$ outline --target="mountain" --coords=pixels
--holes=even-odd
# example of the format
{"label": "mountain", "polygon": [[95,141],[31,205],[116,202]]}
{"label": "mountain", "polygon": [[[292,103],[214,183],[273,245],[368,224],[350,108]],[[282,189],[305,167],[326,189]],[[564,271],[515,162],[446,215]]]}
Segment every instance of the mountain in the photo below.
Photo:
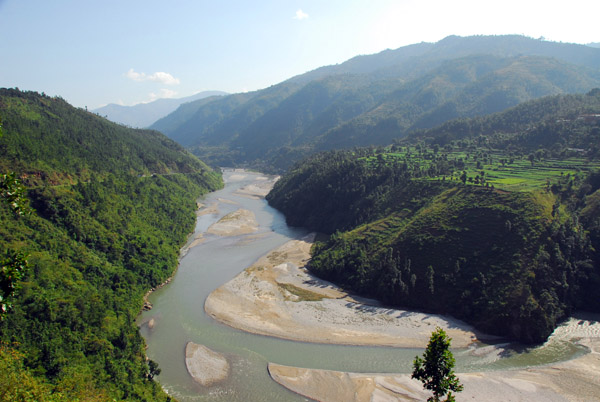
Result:
{"label": "mountain", "polygon": [[560,322],[576,309],[599,312],[600,305],[600,91],[596,89],[584,95],[558,95],[530,101],[503,112],[476,118],[454,120],[432,129],[418,131],[391,146],[318,153],[295,164],[277,183],[267,198],[269,204],[284,213],[288,224],[330,234],[313,247],[310,269],[316,275],[358,293],[391,305],[453,315],[470,323],[483,331],[527,343],[543,343]]}
{"label": "mountain", "polygon": [[[221,176],[174,142],[157,131],[130,129],[68,104],[62,99],[14,89],[0,89],[0,173],[0,245],[3,251],[0,257],[0,299],[3,309],[8,300],[13,308],[0,314],[0,399],[59,401],[87,400],[167,401],[171,399],[152,378],[158,373],[155,363],[146,359],[144,342],[134,320],[144,304],[144,295],[172,275],[178,263],[179,251],[195,224],[198,196],[222,186]],[[25,197],[25,206],[15,213],[14,194]]]}
{"label": "mountain", "polygon": [[450,143],[463,140],[484,139],[491,148],[508,149],[525,154],[537,151],[541,148],[559,158],[566,148],[584,149],[587,156],[591,158],[600,157],[600,132],[587,122],[597,119],[596,115],[600,112],[600,89],[596,88],[584,95],[555,95],[525,102],[502,112],[474,118],[452,120],[434,128],[414,131],[405,139],[410,142],[421,141],[442,147]]}
{"label": "mountain", "polygon": [[152,123],[176,110],[182,104],[206,98],[228,95],[221,91],[204,91],[188,97],[180,98],[162,98],[151,102],[138,104],[131,106],[126,106],[115,104],[111,104],[92,110],[93,112],[105,117],[112,121],[132,127],[141,127],[139,128],[149,127]]}
{"label": "mountain", "polygon": [[586,92],[600,85],[600,50],[588,46],[550,42],[518,36],[486,36],[462,37],[452,36],[435,43],[421,43],[366,56],[359,56],[338,65],[323,67],[262,90],[251,93],[232,95],[210,101],[191,102],[152,125],[213,164],[244,164],[274,171],[285,170],[302,157],[320,150],[387,144],[417,129],[429,128],[458,117],[471,117],[501,111],[525,101],[548,95]]}
{"label": "mountain", "polygon": [[588,46],[596,48],[600,48],[600,42],[595,42],[593,43],[589,43],[585,45]]}

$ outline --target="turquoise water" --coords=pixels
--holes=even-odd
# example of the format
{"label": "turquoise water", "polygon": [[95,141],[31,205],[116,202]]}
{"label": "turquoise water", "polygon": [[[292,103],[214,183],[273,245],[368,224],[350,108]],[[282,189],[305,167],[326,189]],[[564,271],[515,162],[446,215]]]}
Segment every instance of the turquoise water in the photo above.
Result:
{"label": "turquoise water", "polygon": [[[213,290],[231,279],[266,253],[290,240],[305,236],[306,230],[288,227],[283,216],[261,199],[254,199],[235,194],[236,190],[255,181],[262,176],[257,173],[225,171],[226,187],[209,195],[202,201],[207,205],[218,204],[218,213],[199,216],[195,233],[201,233],[223,216],[240,208],[251,210],[255,214],[260,226],[258,232],[250,236],[222,237],[205,234],[205,242],[193,248],[182,258],[177,272],[170,284],[154,292],[148,299],[154,306],[151,311],[143,312],[139,318],[142,333],[148,345],[147,357],[158,362],[162,372],[158,379],[168,393],[181,401],[300,401],[306,399],[288,391],[270,379],[267,372],[267,362],[293,366],[358,372],[407,373],[411,371],[413,358],[423,352],[419,349],[379,347],[363,347],[302,343],[246,333],[221,324],[204,314],[204,300]],[[549,363],[568,359],[584,353],[585,349],[568,342],[555,342],[530,350],[522,350],[516,345],[505,345],[501,349],[485,345],[453,351],[457,361],[457,371],[478,371],[516,368]],[[204,345],[226,356],[231,364],[231,374],[228,380],[211,387],[204,387],[194,382],[185,367],[185,346],[189,341]],[[155,322],[151,329],[147,324],[152,318]]]}

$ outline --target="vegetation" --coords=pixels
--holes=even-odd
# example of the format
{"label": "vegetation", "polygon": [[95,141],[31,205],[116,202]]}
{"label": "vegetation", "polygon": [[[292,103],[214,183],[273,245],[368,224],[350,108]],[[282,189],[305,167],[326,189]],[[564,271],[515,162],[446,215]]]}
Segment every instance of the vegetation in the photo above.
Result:
{"label": "vegetation", "polygon": [[428,398],[428,402],[439,402],[441,397],[447,394],[446,402],[456,401],[451,391],[457,392],[461,392],[463,388],[453,371],[455,360],[449,348],[451,340],[446,334],[444,330],[438,327],[432,334],[429,342],[422,359],[417,356],[414,361],[413,366],[412,378],[419,380],[423,383],[426,389],[433,391],[433,396]]}
{"label": "vegetation", "polygon": [[600,85],[600,50],[578,45],[553,43],[517,36],[482,36],[465,38],[449,37],[437,43],[422,43],[367,56],[357,57],[339,65],[320,68],[260,91],[229,96],[209,101],[197,101],[185,105],[152,126],[189,148],[204,160],[221,165],[246,165],[266,171],[285,171],[302,158],[319,151],[374,145],[386,145],[415,131],[435,127],[452,119],[480,116],[502,111],[526,101],[548,95],[585,92]]}
{"label": "vegetation", "polygon": [[0,379],[6,390],[19,389],[17,400],[169,400],[153,377],[161,372],[154,362],[146,361],[143,342],[134,320],[141,309],[145,292],[166,280],[176,268],[180,247],[195,224],[196,197],[222,185],[220,177],[173,142],[156,132],[128,129],[71,106],[59,98],[52,98],[36,93],[2,89],[0,93],[0,102],[5,134],[0,140],[0,166],[5,169],[10,166],[25,188],[33,213],[22,215],[13,213],[9,205],[0,205],[0,239],[3,249],[27,254],[28,268],[9,312],[0,324],[0,361],[2,368]]}
{"label": "vegetation", "polygon": [[[362,148],[318,154],[297,165],[279,181],[266,199],[284,213],[289,223],[330,234],[328,239],[314,246],[310,270],[355,292],[377,298],[389,304],[455,315],[483,330],[529,343],[543,342],[562,318],[575,308],[598,311],[600,305],[599,234],[600,164],[594,149],[599,126],[597,120],[582,121],[575,118],[563,124],[549,148],[539,148],[534,152],[517,140],[537,132],[547,125],[547,120],[520,126],[513,132],[473,133],[440,146],[433,135],[420,137],[384,148]],[[600,111],[597,94],[594,90],[587,101]],[[503,138],[499,148],[491,147],[494,138]],[[581,148],[574,149],[573,141],[580,141]],[[561,113],[572,113],[567,106]]]}
{"label": "vegetation", "polygon": [[[0,320],[4,319],[5,314],[12,308],[12,303],[26,270],[27,263],[26,256],[17,250],[5,249],[4,255],[0,261]],[[14,172],[0,174],[0,202],[6,205],[14,214],[19,215],[29,214],[30,210],[27,199],[24,194],[25,190],[16,177]],[[0,123],[0,139],[2,136],[2,127]]]}
{"label": "vegetation", "polygon": [[298,287],[292,284],[286,283],[278,283],[278,286],[293,295],[293,297],[287,297],[294,301],[320,301],[327,297],[326,296],[309,290]]}

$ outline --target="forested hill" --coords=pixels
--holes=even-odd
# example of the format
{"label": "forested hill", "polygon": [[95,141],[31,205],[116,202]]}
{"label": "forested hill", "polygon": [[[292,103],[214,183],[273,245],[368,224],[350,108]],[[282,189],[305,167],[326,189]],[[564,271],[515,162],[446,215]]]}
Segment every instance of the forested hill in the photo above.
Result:
{"label": "forested hill", "polygon": [[201,101],[188,104],[152,125],[212,163],[231,165],[247,165],[270,170],[285,170],[295,161],[316,151],[374,145],[384,145],[415,130],[431,128],[455,118],[480,116],[501,111],[526,101],[548,95],[571,93],[583,93],[600,86],[600,49],[579,45],[548,42],[519,36],[479,36],[475,37],[449,37],[436,43],[421,43],[366,56],[357,57],[339,65],[323,67],[260,91],[222,97],[211,102]]}
{"label": "forested hill", "polygon": [[130,129],[95,115],[73,107],[60,98],[52,98],[32,92],[23,92],[13,89],[0,89],[0,105],[5,135],[2,139],[2,158],[0,166],[5,172],[8,168],[25,176],[54,175],[46,178],[51,181],[60,181],[69,177],[87,180],[90,173],[124,173],[141,175],[154,173],[158,174],[202,172],[210,170],[205,164],[187,152],[178,144],[156,131]]}
{"label": "forested hill", "polygon": [[[2,304],[12,301],[12,309],[0,315],[0,399],[57,401],[168,400],[167,396],[153,379],[158,372],[153,362],[146,362],[143,340],[134,321],[142,306],[144,293],[166,280],[176,268],[180,248],[194,227],[197,196],[222,186],[221,176],[172,141],[155,131],[129,129],[110,122],[94,114],[70,106],[63,99],[12,89],[0,89],[0,117],[3,131],[0,141],[0,159],[2,200],[11,199],[4,186],[15,176],[20,180],[30,206],[30,213],[17,214],[10,202],[0,202],[0,242],[2,246]],[[11,291],[14,279],[7,277],[11,262],[26,259],[27,267],[15,295]]]}
{"label": "forested hill", "polygon": [[[487,119],[478,126],[475,121],[456,121],[416,139],[381,148],[358,148],[351,151],[333,151],[316,155],[298,164],[279,181],[267,198],[270,204],[285,213],[288,223],[331,234],[328,239],[315,245],[310,268],[317,275],[340,284],[352,291],[376,298],[388,304],[454,315],[487,332],[530,343],[542,342],[573,308],[600,312],[600,161],[597,151],[600,132],[600,99],[596,90],[586,96],[542,99],[489,119],[499,122],[518,111],[532,111],[552,103],[563,104],[554,109],[558,117],[539,121],[524,119],[522,124],[508,124],[509,130],[489,133]],[[468,135],[462,135],[459,129],[469,127]],[[548,125],[552,122],[560,121],[558,126]],[[445,137],[443,145],[435,141]]]}
{"label": "forested hill", "polygon": [[525,102],[505,111],[480,117],[452,120],[432,129],[414,131],[406,138],[406,142],[422,141],[442,147],[457,140],[475,140],[480,143],[485,142],[488,147],[521,153],[538,152],[549,152],[557,155],[571,148],[584,149],[588,156],[598,157],[600,150],[600,134],[593,124],[588,124],[596,120],[600,114],[600,89],[595,88],[585,94],[559,95],[545,97]]}

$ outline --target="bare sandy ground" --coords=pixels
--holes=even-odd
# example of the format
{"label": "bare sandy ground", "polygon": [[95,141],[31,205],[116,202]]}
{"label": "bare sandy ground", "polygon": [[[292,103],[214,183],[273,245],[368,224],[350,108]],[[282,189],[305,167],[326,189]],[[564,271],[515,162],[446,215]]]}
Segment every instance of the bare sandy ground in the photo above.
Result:
{"label": "bare sandy ground", "polygon": [[186,368],[195,381],[205,386],[208,386],[224,380],[229,376],[230,366],[226,358],[222,355],[212,350],[205,346],[189,342],[186,344],[185,356]]}
{"label": "bare sandy ground", "polygon": [[[482,372],[457,374],[465,389],[456,395],[456,401],[600,401],[600,339],[597,335],[585,338],[581,342],[591,349],[591,353],[570,361],[521,370]],[[377,401],[424,401],[432,394],[425,391],[419,381],[411,379],[409,374],[392,375],[386,374],[366,374],[297,368],[278,365],[270,363],[268,369],[273,379],[290,390],[317,401],[330,402],[354,401],[358,402]],[[593,324],[599,329],[600,324]]]}
{"label": "bare sandy ground", "polygon": [[253,212],[245,209],[239,209],[226,215],[207,229],[207,233],[223,236],[234,236],[253,233],[258,230],[258,223]]}
{"label": "bare sandy ground", "polygon": [[235,194],[247,197],[256,199],[260,198],[264,198],[271,190],[274,184],[279,178],[279,176],[273,177],[260,176],[256,178],[254,182],[236,191]]}
{"label": "bare sandy ground", "polygon": [[262,258],[231,281],[212,292],[205,302],[205,310],[210,316],[232,327],[259,334],[306,342],[361,345],[378,345],[412,347],[425,347],[433,330],[438,326],[444,328],[453,339],[453,346],[458,347],[466,346],[474,341],[477,335],[471,326],[453,318],[381,307],[373,300],[359,299],[348,294],[330,283],[314,277],[304,268],[310,256],[310,249],[314,235],[310,235],[306,239],[290,241]]}

